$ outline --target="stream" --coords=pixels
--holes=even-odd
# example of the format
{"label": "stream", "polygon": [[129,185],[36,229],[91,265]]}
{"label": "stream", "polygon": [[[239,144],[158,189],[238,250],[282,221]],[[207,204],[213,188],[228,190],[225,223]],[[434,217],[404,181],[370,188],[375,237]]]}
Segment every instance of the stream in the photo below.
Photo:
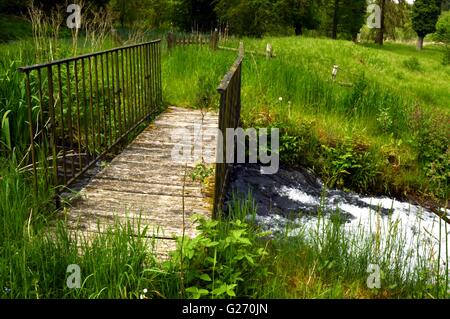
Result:
{"label": "stream", "polygon": [[[371,197],[335,189],[326,189],[321,181],[309,171],[303,168],[295,169],[282,166],[276,175],[261,175],[259,165],[246,164],[235,166],[231,175],[231,181],[227,197],[228,201],[233,195],[244,196],[250,192],[256,206],[256,220],[263,230],[270,231],[274,234],[283,233],[289,236],[295,236],[301,233],[308,234],[317,229],[320,214],[326,220],[338,216],[347,232],[362,234],[379,238],[381,249],[394,246],[397,253],[393,253],[391,259],[400,255],[409,259],[408,263],[413,266],[424,260],[437,260],[440,251],[440,263],[443,268],[447,267],[446,243],[450,242],[450,225],[433,213],[422,207],[387,197]],[[396,244],[388,243],[391,238],[396,238]],[[450,210],[444,212],[449,216]]]}

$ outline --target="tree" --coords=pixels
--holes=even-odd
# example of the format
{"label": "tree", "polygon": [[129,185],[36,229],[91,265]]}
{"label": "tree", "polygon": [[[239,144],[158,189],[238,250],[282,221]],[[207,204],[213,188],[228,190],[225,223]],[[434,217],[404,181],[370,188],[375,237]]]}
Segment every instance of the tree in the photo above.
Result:
{"label": "tree", "polygon": [[381,25],[376,38],[375,42],[380,45],[383,45],[384,43],[385,30],[385,26],[386,6],[386,0],[379,0],[379,4],[381,9]]}
{"label": "tree", "polygon": [[436,25],[435,39],[446,44],[450,44],[450,11],[447,11],[442,14],[439,19]]}
{"label": "tree", "polygon": [[271,0],[219,0],[216,5],[215,9],[220,21],[228,23],[231,32],[240,35],[261,37],[267,32],[276,29],[276,25],[280,25],[280,19],[277,19],[275,11],[275,3]]}
{"label": "tree", "polygon": [[366,18],[367,3],[366,0],[344,0],[344,6],[342,6],[346,9],[342,12],[342,32],[346,33],[350,35],[353,41],[356,41],[357,36],[365,22]]}
{"label": "tree", "polygon": [[337,39],[339,34],[343,34],[348,38],[355,40],[359,32],[365,21],[366,16],[367,4],[366,0],[334,0],[329,2],[327,9],[326,7],[327,12],[328,22],[326,22],[328,31],[331,29],[331,38]]}
{"label": "tree", "polygon": [[320,6],[323,1],[313,0],[278,0],[275,5],[277,14],[281,19],[283,24],[289,27],[293,27],[296,35],[302,35],[304,28],[311,29],[318,28],[320,23],[319,14]]}
{"label": "tree", "polygon": [[384,38],[390,38],[396,41],[397,31],[398,29],[402,29],[404,33],[405,32],[412,31],[410,26],[411,22],[410,23],[411,9],[412,5],[411,5],[405,0],[398,0],[397,2],[391,1],[387,1],[386,6],[385,12],[384,29]]}
{"label": "tree", "polygon": [[425,36],[436,31],[436,24],[438,20],[440,13],[440,1],[439,3],[434,0],[415,0],[412,11],[412,24],[414,29],[418,36],[418,41],[417,46],[418,50],[422,50]]}
{"label": "tree", "polygon": [[332,36],[331,34],[332,39],[337,39],[338,29],[339,22],[340,6],[340,0],[334,0],[333,11],[332,30]]}
{"label": "tree", "polygon": [[442,63],[444,65],[449,65],[450,63],[450,11],[445,11],[447,12],[443,12],[438,21],[436,25],[436,32],[434,36],[435,40],[439,41],[444,43],[444,53]]}
{"label": "tree", "polygon": [[217,16],[214,9],[216,0],[177,0],[174,4],[173,22],[179,27],[185,31],[197,30],[205,32],[209,32],[213,28],[216,26],[217,20]]}

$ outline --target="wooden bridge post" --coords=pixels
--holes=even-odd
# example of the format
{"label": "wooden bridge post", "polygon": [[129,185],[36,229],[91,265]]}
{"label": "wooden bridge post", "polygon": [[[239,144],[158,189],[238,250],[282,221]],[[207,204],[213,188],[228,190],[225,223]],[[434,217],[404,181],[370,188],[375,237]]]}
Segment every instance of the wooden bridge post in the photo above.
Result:
{"label": "wooden bridge post", "polygon": [[[219,123],[219,129],[224,136],[228,128],[236,129],[240,124],[241,98],[241,77],[242,63],[244,56],[244,47],[242,41],[238,49],[239,53],[238,57],[220,84],[217,90],[220,94]],[[227,163],[227,157],[226,153],[227,147],[236,147],[236,145],[231,146],[226,144],[226,138],[223,138],[219,143],[217,147],[219,151],[217,153],[218,156],[216,166],[215,175],[215,185],[213,218],[218,218],[222,209],[223,201],[229,180],[229,176],[231,169],[232,163]]]}

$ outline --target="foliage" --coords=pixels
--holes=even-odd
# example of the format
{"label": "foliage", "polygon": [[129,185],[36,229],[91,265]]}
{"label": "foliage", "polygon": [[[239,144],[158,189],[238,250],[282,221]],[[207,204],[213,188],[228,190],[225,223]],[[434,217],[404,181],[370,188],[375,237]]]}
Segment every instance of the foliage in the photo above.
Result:
{"label": "foliage", "polygon": [[212,176],[214,172],[214,168],[213,167],[209,167],[208,166],[202,163],[197,165],[196,165],[190,175],[193,181],[198,181],[202,183],[205,183],[205,181],[208,177]]}
{"label": "foliage", "polygon": [[174,23],[184,31],[193,31],[210,32],[216,25],[216,15],[214,9],[215,1],[209,0],[178,0],[174,2],[172,9],[172,18]]}
{"label": "foliage", "polygon": [[272,28],[275,22],[275,16],[273,10],[273,2],[269,0],[250,0],[246,1],[238,0],[221,0],[218,1],[215,9],[220,19],[229,23],[231,32],[241,35],[262,37],[261,36]]}
{"label": "foliage", "polygon": [[412,71],[421,71],[422,69],[419,59],[416,57],[410,57],[406,59],[403,62],[404,67]]}
{"label": "foliage", "polygon": [[414,29],[419,37],[423,38],[428,34],[435,32],[436,28],[436,23],[438,20],[440,12],[440,9],[435,0],[415,0],[412,11],[412,24]]}
{"label": "foliage", "polygon": [[450,11],[446,12],[443,12],[440,17],[436,25],[436,31],[434,37],[436,41],[440,41],[446,43],[446,44],[450,44]]}
{"label": "foliage", "polygon": [[286,25],[287,26],[293,27],[296,35],[302,35],[305,28],[306,29],[317,29],[320,25],[320,6],[322,5],[321,1],[302,0],[298,1],[292,0],[280,0],[275,3],[275,11],[277,12],[277,16],[281,17]]}
{"label": "foliage", "polygon": [[359,151],[355,150],[350,140],[348,140],[334,148],[323,145],[324,157],[324,173],[327,177],[326,182],[329,187],[342,187],[346,186],[364,192],[376,186],[378,171],[378,164],[373,155],[370,151]]}
{"label": "foliage", "polygon": [[259,247],[255,242],[256,238],[262,236],[254,232],[248,223],[240,219],[230,219],[226,222],[206,220],[202,217],[198,218],[200,235],[195,238],[178,239],[178,250],[182,253],[181,257],[177,252],[173,254],[173,264],[177,265],[179,258],[182,258],[183,269],[189,269],[184,275],[186,290],[188,298],[199,298],[209,296],[213,298],[227,298],[239,296],[252,296],[258,287],[258,282],[268,276],[267,265],[262,261],[267,254],[264,248]]}

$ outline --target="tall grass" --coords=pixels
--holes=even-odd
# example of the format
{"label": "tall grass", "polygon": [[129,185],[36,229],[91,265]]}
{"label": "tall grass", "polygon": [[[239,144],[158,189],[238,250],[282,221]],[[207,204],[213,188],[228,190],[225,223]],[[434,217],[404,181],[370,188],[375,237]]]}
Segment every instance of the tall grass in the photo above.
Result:
{"label": "tall grass", "polygon": [[[331,147],[343,158],[350,154],[354,160],[350,168],[353,180],[344,180],[342,186],[364,192],[381,193],[402,196],[406,194],[423,200],[430,197],[445,204],[449,196],[448,177],[449,143],[449,109],[450,101],[446,92],[449,75],[440,63],[440,49],[432,47],[419,55],[412,46],[388,44],[382,49],[366,45],[356,45],[350,42],[289,37],[291,38],[244,39],[246,49],[264,52],[266,42],[272,43],[277,54],[276,58],[267,60],[257,55],[247,54],[244,62],[242,98],[242,120],[244,125],[252,127],[275,126],[282,128],[282,157],[291,164],[310,166],[325,179],[333,180],[340,176],[325,176],[332,170],[340,171],[339,167],[329,166],[335,161],[322,146]],[[164,64],[165,95],[172,104],[196,105],[196,94],[192,91],[200,89],[195,84],[195,78],[205,73],[213,77],[220,77],[221,67],[225,61],[222,52],[215,53],[190,47],[179,48],[166,57]],[[420,71],[410,69],[397,61],[408,61],[409,57],[420,62]],[[332,81],[331,72],[334,63],[340,67],[336,81]],[[238,46],[238,39],[227,41],[227,46]],[[183,77],[185,72],[189,74],[186,81]],[[214,85],[210,84],[210,90],[214,90]]]}
{"label": "tall grass", "polygon": [[[17,167],[26,148],[27,125],[24,86],[16,67],[33,63],[35,58],[32,44],[17,43],[2,47],[0,97],[1,141],[0,176],[0,297],[8,298],[139,298],[147,288],[146,298],[213,297],[271,297],[275,298],[324,297],[415,297],[432,298],[445,296],[449,276],[437,277],[428,260],[421,260],[421,268],[411,269],[405,256],[399,255],[394,264],[389,264],[389,258],[402,241],[401,233],[393,227],[384,257],[375,249],[374,240],[360,229],[352,233],[344,232],[339,222],[319,219],[315,233],[299,232],[297,236],[282,235],[272,238],[246,217],[255,213],[251,197],[243,202],[234,198],[228,217],[221,221],[201,221],[200,237],[181,241],[186,262],[180,270],[179,251],[168,262],[159,262],[154,255],[152,240],[146,237],[145,228],[139,236],[131,236],[131,225],[117,225],[95,239],[75,236],[69,232],[64,222],[54,223],[51,190],[41,190],[36,198],[26,172],[18,171]],[[357,174],[362,163],[379,160],[385,166],[373,165],[384,172],[384,182],[404,190],[410,187],[416,191],[430,184],[409,186],[408,178],[419,164],[417,146],[407,143],[412,131],[424,141],[437,134],[438,140],[446,133],[435,130],[446,121],[438,117],[427,126],[430,132],[410,130],[410,104],[418,101],[424,104],[420,114],[413,113],[418,119],[434,108],[446,116],[444,89],[445,76],[440,72],[431,92],[440,96],[426,94],[427,84],[418,84],[418,92],[409,94],[393,87],[391,79],[373,82],[374,76],[351,63],[345,56],[357,56],[381,74],[396,72],[408,78],[409,70],[399,70],[384,59],[402,53],[403,47],[393,47],[394,52],[379,52],[370,48],[358,48],[355,52],[345,44],[342,48],[333,42],[297,40],[291,45],[287,39],[274,40],[275,47],[288,43],[275,60],[265,60],[246,56],[243,83],[243,119],[246,125],[279,125],[284,128],[285,141],[295,141],[285,147],[285,156],[298,159],[306,164],[332,169],[324,164],[333,157],[337,164],[341,158],[354,158],[352,170]],[[175,49],[163,57],[164,94],[167,102],[179,105],[201,106],[198,99],[215,94],[215,87],[235,57],[227,52],[211,52],[208,48],[189,47]],[[379,262],[385,273],[381,290],[369,290],[366,284],[368,262]],[[71,264],[78,264],[82,272],[82,289],[69,289],[66,284],[67,268]],[[335,84],[330,80],[328,64],[335,63],[336,59],[344,59],[343,74]],[[441,156],[443,146],[431,144],[427,162],[435,159],[435,148]],[[422,64],[425,70],[432,69],[434,58],[431,53]],[[393,124],[385,126],[387,121],[377,121],[383,111]],[[186,286],[184,292],[180,281],[180,271],[185,272]],[[351,138],[350,148],[340,146],[349,134]],[[251,40],[249,46],[256,49],[263,43]],[[59,52],[71,52],[72,44],[68,38],[66,49]],[[395,169],[398,174],[392,181],[389,176]],[[332,149],[329,153],[324,153],[322,145]],[[370,157],[359,156],[370,151]],[[439,180],[446,187],[447,180]],[[399,145],[400,140],[408,146]]]}
{"label": "tall grass", "polygon": [[[225,298],[235,297],[270,298],[426,298],[445,297],[449,273],[444,271],[437,275],[431,263],[419,255],[411,257],[404,253],[397,254],[393,260],[393,252],[403,245],[402,231],[393,222],[390,226],[389,238],[379,251],[378,239],[360,228],[350,232],[344,229],[338,219],[318,218],[309,228],[297,229],[294,236],[289,226],[284,233],[273,236],[259,228],[255,221],[255,206],[250,196],[243,200],[236,197],[231,201],[228,215],[217,221],[200,220],[199,236],[193,239],[178,240],[178,249],[168,261],[161,261],[156,258],[153,239],[149,238],[145,226],[135,235],[136,226],[129,223],[116,225],[96,237],[86,238],[69,231],[63,221],[53,223],[54,218],[46,212],[51,211],[50,194],[41,198],[38,206],[29,183],[15,168],[3,165],[1,169],[0,218],[0,297],[5,298],[176,298],[182,297]],[[368,289],[366,282],[368,277],[367,268],[369,263],[378,263],[382,271],[380,289]],[[81,288],[69,289],[66,283],[68,276],[67,267],[73,264],[79,265],[81,270]],[[180,282],[180,271],[184,271],[185,291]],[[417,268],[410,267],[411,258],[417,258]],[[179,260],[181,248],[184,256],[182,269]]]}

